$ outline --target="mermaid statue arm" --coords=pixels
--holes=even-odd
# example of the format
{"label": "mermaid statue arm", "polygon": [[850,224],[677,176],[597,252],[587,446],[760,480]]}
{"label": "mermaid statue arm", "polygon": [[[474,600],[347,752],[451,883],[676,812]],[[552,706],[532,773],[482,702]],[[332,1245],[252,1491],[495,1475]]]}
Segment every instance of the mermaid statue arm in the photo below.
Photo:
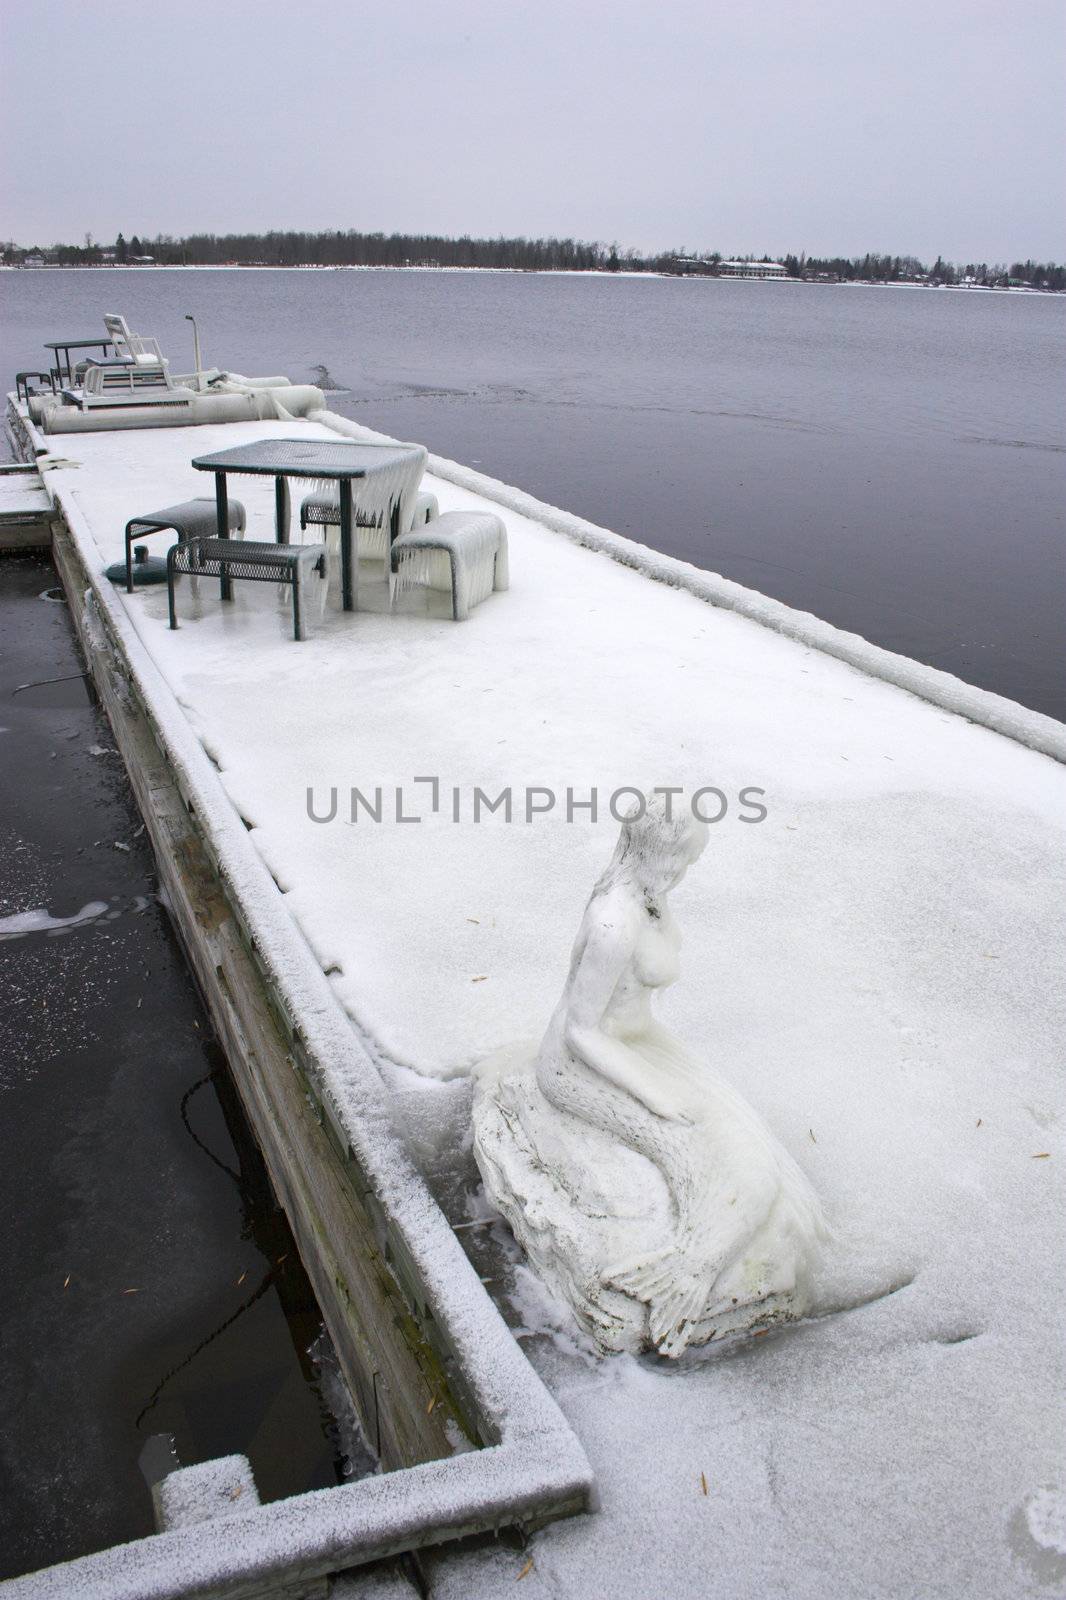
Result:
{"label": "mermaid statue arm", "polygon": [[635,938],[628,916],[615,917],[602,916],[591,921],[585,931],[584,941],[568,987],[564,1033],[565,1046],[575,1058],[616,1087],[634,1097],[653,1114],[669,1121],[687,1121],[671,1093],[650,1080],[648,1060],[622,1040],[604,1029],[604,1020],[619,983],[632,961]]}

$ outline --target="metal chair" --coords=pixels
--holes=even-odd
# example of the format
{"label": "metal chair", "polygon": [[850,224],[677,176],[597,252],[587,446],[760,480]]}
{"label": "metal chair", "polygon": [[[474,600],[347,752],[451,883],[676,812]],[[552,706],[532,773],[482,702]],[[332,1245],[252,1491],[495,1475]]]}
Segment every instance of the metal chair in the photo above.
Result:
{"label": "metal chair", "polygon": [[[204,497],[188,501],[130,519],[125,528],[125,556],[127,593],[134,593],[133,572],[133,543],[151,533],[163,531],[176,531],[181,542],[197,537],[207,537],[217,532],[216,499]],[[228,525],[232,533],[243,534],[246,524],[245,507],[237,499],[229,499],[228,504]]]}
{"label": "metal chair", "polygon": [[169,619],[171,630],[178,627],[175,603],[175,581],[179,574],[220,577],[220,599],[231,600],[233,580],[288,584],[292,588],[294,638],[299,642],[303,637],[301,615],[301,590],[303,581],[314,572],[325,581],[327,554],[325,545],[287,544],[196,537],[173,546],[168,553],[167,568]]}
{"label": "metal chair", "polygon": [[[302,531],[309,525],[328,527],[340,527],[339,491],[333,486],[305,496],[300,508],[300,526]],[[382,516],[372,519],[361,518],[357,515],[355,519],[359,552],[363,556],[381,559],[386,558],[388,531],[384,528]],[[414,497],[409,525],[400,531],[405,533],[429,523],[439,515],[439,506],[436,496],[422,491]]]}
{"label": "metal chair", "polygon": [[37,384],[46,384],[53,395],[56,391],[56,375],[54,369],[47,371],[24,371],[16,374],[16,398],[24,400],[28,404],[30,393],[30,381],[34,380],[34,392],[37,392]]}

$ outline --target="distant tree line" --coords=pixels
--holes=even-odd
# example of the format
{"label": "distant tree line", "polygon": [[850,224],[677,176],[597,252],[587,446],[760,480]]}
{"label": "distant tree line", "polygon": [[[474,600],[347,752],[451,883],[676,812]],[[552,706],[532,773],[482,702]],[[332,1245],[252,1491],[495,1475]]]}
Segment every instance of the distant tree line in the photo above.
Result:
{"label": "distant tree line", "polygon": [[939,256],[930,267],[912,256],[894,256],[869,253],[862,257],[840,258],[786,255],[783,261],[791,276],[808,279],[875,282],[914,282],[981,287],[1027,287],[1058,291],[1066,290],[1066,265],[1031,261],[990,264],[986,262],[955,264]]}
{"label": "distant tree line", "polygon": [[[416,266],[505,268],[528,271],[650,271],[691,275],[715,275],[723,258],[719,251],[690,254],[684,248],[647,255],[603,243],[554,238],[478,238],[330,230],[319,232],[272,231],[267,233],[170,235],[117,237],[112,245],[100,245],[87,233],[81,245],[58,243],[48,248],[0,243],[0,253],[6,263],[81,266],[114,264],[404,267]],[[781,260],[789,275],[798,280],[830,282],[903,282],[994,287],[1014,286],[1066,291],[1066,265],[1035,262],[954,264],[939,257],[929,266],[912,256],[869,253],[863,256],[826,258],[788,253]]]}
{"label": "distant tree line", "polygon": [[147,257],[159,265],[368,266],[429,265],[455,267],[504,267],[528,270],[588,270],[606,266],[611,252],[596,244],[566,239],[476,238],[328,231],[315,233],[274,231],[263,234],[196,234],[181,238],[161,234],[153,238],[119,234],[113,245],[95,244],[87,237],[83,245],[56,244],[45,250],[38,246],[0,245],[7,261],[17,264],[27,257],[42,257],[50,264],[70,266],[116,263],[125,265]]}

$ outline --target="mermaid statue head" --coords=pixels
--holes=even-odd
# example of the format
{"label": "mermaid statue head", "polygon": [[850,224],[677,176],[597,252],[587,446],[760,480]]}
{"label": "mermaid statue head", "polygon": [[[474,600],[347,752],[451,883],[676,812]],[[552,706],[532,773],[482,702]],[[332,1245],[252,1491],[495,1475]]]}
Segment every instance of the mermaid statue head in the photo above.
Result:
{"label": "mermaid statue head", "polygon": [[683,794],[652,791],[637,802],[623,819],[618,843],[606,876],[615,882],[624,877],[636,883],[647,894],[654,897],[667,893],[679,884],[687,870],[699,857],[708,842],[708,826],[693,814],[690,804]]}

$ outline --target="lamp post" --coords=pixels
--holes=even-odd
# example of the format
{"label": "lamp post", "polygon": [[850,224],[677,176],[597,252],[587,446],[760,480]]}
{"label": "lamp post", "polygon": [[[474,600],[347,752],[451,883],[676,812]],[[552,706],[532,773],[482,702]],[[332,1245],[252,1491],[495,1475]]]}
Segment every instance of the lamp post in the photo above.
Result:
{"label": "lamp post", "polygon": [[196,320],[194,316],[186,314],[185,319],[191,322],[193,327],[195,368],[196,372],[196,388],[198,392],[202,391],[202,383],[201,378],[202,366],[199,336]]}

